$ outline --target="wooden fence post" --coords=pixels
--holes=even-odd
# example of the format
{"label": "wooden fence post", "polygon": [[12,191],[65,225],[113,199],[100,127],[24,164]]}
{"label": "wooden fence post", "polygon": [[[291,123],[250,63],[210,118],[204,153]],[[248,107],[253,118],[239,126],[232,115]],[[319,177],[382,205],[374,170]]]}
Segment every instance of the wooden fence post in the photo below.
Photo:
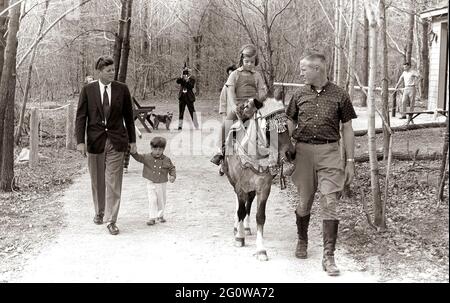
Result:
{"label": "wooden fence post", "polygon": [[32,108],[31,112],[30,133],[30,150],[29,163],[31,167],[35,167],[37,166],[39,161],[38,157],[39,135],[39,112],[37,108]]}
{"label": "wooden fence post", "polygon": [[392,110],[392,117],[395,117],[396,116],[397,104],[397,91],[394,91],[393,95],[392,93],[392,100],[393,98],[392,105],[393,103]]}
{"label": "wooden fence post", "polygon": [[66,109],[66,148],[71,150],[75,150],[74,129],[74,106],[73,102],[70,102],[68,107]]}

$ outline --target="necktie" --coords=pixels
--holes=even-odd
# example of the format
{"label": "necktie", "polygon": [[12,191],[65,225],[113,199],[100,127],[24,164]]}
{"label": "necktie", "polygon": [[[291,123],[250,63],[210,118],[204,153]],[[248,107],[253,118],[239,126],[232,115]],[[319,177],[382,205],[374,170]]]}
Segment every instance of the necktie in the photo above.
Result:
{"label": "necktie", "polygon": [[103,109],[104,113],[105,121],[106,122],[109,116],[110,110],[109,100],[107,90],[107,86],[104,86],[103,101]]}

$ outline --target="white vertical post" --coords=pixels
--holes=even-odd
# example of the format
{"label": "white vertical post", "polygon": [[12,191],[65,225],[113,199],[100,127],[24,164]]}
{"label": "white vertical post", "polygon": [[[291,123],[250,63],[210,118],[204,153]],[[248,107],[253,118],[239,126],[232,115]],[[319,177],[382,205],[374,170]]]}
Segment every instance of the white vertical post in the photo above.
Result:
{"label": "white vertical post", "polygon": [[66,109],[66,148],[68,149],[75,150],[74,133],[74,105],[71,101],[69,105]]}
{"label": "white vertical post", "polygon": [[38,157],[39,135],[39,112],[37,108],[32,108],[31,113],[30,134],[30,156],[29,163],[31,167],[33,167],[37,166],[39,161]]}

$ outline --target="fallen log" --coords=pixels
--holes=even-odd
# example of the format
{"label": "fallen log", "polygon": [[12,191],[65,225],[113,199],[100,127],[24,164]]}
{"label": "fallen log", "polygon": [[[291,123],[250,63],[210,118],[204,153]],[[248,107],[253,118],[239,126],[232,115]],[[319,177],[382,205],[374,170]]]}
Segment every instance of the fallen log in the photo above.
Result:
{"label": "fallen log", "polygon": [[[444,122],[431,122],[433,123],[417,124],[413,124],[394,127],[391,127],[392,131],[396,132],[399,131],[405,131],[421,129],[432,128],[437,128],[446,127],[446,123]],[[353,132],[355,136],[363,136],[367,134],[367,130],[357,130]],[[383,128],[376,128],[374,133],[378,134],[383,132]]]}
{"label": "fallen log", "polygon": [[[392,152],[392,159],[398,160],[401,161],[412,161],[433,160],[438,160],[442,159],[442,154],[435,153],[431,154],[424,154],[410,153],[410,154],[402,152]],[[356,156],[355,157],[355,162],[368,162],[369,160],[369,155],[368,153],[364,153],[364,154]],[[377,160],[382,160],[383,158],[383,152],[381,151],[377,151]]]}

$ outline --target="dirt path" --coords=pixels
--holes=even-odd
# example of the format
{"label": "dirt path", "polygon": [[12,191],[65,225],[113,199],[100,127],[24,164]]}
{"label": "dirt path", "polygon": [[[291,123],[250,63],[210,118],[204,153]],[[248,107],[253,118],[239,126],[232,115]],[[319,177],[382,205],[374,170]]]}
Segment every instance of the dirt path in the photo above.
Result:
{"label": "dirt path", "polygon": [[[322,244],[320,231],[313,228],[310,233],[311,241],[308,260],[297,260],[293,254],[296,243],[296,229],[292,205],[288,200],[286,191],[280,191],[278,184],[274,185],[268,203],[265,230],[265,243],[270,261],[261,263],[253,255],[255,248],[255,235],[249,236],[243,248],[234,247],[233,230],[234,193],[225,176],[219,176],[216,167],[209,162],[209,157],[181,142],[201,142],[195,146],[208,151],[207,140],[212,137],[212,133],[188,130],[170,132],[159,130],[151,134],[144,133],[143,139],[138,140],[138,151],[144,151],[149,145],[149,141],[155,134],[161,134],[168,138],[170,145],[167,152],[177,166],[178,177],[175,183],[168,185],[167,223],[150,226],[146,225],[147,204],[144,180],[141,176],[141,165],[132,159],[129,171],[124,178],[122,201],[118,223],[121,233],[117,236],[110,236],[105,225],[99,226],[92,223],[93,209],[91,199],[89,175],[86,171],[66,192],[62,197],[65,209],[66,226],[55,240],[38,255],[30,260],[20,275],[10,282],[350,282],[375,282],[377,277],[358,271],[358,265],[338,247],[336,260],[342,271],[342,276],[335,278],[328,277],[321,269]],[[254,213],[252,219],[252,228],[255,229]],[[197,154],[189,157],[187,153]]]}

